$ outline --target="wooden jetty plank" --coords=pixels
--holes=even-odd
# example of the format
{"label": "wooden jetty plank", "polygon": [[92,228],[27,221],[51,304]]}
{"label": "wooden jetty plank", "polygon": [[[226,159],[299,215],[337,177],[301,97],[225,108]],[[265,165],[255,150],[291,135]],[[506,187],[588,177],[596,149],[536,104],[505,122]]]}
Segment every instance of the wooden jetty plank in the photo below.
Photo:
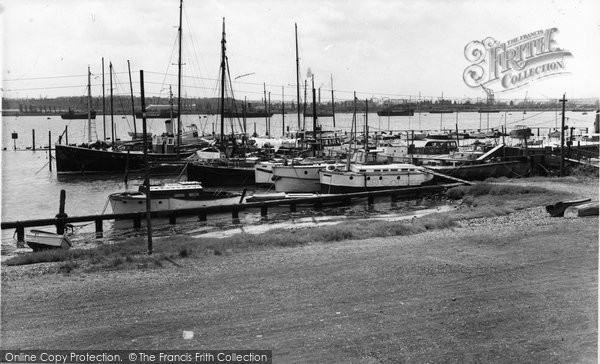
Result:
{"label": "wooden jetty plank", "polygon": [[592,202],[568,207],[564,213],[564,218],[572,218],[588,216],[598,216],[600,207],[598,202]]}

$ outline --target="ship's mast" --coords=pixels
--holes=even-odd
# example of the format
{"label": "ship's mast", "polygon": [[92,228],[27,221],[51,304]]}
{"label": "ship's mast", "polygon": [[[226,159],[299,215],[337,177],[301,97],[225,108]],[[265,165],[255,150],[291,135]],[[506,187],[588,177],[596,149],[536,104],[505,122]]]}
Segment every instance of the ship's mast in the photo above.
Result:
{"label": "ship's mast", "polygon": [[134,134],[134,138],[137,139],[138,137],[137,135],[136,122],[134,102],[133,88],[132,83],[131,73],[130,66],[130,61],[128,60],[127,59],[130,88],[131,99],[132,111],[133,120]]}
{"label": "ship's mast", "polygon": [[298,129],[296,130],[300,131],[300,113],[301,115],[300,106],[300,95],[299,74],[299,69],[298,42],[297,29],[297,25],[295,22],[295,35],[296,57],[296,68],[297,88],[297,114],[298,118],[297,125]]}
{"label": "ship's mast", "polygon": [[221,123],[221,132],[220,130],[221,135],[220,140],[221,138],[221,145],[225,145],[224,128],[224,118],[225,110],[224,112],[225,89],[225,72],[226,62],[225,55],[226,47],[225,18],[223,18],[222,32],[221,49],[221,103],[220,107]]}
{"label": "ship's mast", "polygon": [[88,142],[90,143],[92,142],[92,138],[91,113],[91,75],[90,68],[88,65],[88,117]]}
{"label": "ship's mast", "polygon": [[178,103],[177,114],[178,112],[177,119],[177,154],[179,155],[180,151],[181,135],[181,82],[182,50],[182,10],[183,0],[180,0],[179,26],[178,34],[179,38],[178,64]]}

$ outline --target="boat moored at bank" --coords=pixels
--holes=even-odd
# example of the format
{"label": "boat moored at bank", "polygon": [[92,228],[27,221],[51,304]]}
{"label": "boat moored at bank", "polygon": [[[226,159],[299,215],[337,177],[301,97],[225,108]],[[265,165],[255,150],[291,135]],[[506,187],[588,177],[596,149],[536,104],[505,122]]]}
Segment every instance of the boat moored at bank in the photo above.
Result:
{"label": "boat moored at bank", "polygon": [[[160,211],[184,209],[207,207],[213,206],[238,204],[243,202],[245,197],[243,193],[237,193],[220,190],[210,191],[204,189],[201,183],[193,181],[150,186],[151,208],[152,211]],[[146,187],[141,185],[137,191],[129,191],[116,193],[109,195],[109,201],[114,214],[127,213],[135,213],[146,212]]]}

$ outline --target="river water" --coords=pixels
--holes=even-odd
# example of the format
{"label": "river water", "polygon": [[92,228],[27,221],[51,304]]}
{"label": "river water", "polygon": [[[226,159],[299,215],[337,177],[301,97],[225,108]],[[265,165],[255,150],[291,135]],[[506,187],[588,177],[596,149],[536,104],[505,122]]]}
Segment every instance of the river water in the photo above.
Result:
{"label": "river water", "polygon": [[[55,169],[49,171],[47,150],[40,149],[56,142],[66,128],[69,143],[81,143],[87,139],[87,120],[63,120],[58,116],[22,116],[18,117],[2,117],[2,146],[1,213],[2,221],[12,221],[30,219],[52,218],[58,211],[60,190],[66,190],[66,213],[71,217],[112,212],[107,203],[107,196],[112,193],[135,188],[142,183],[142,176],[130,177],[126,187],[123,175],[101,176],[57,176]],[[460,131],[492,128],[498,129],[505,124],[508,130],[522,124],[531,127],[535,133],[537,127],[541,136],[560,125],[560,115],[556,112],[538,112],[530,111],[526,114],[514,112],[507,113],[416,114],[412,117],[380,117],[373,113],[368,114],[369,132],[383,131],[424,130],[454,129],[457,122]],[[197,126],[201,133],[210,134],[214,128],[219,129],[216,115],[182,115],[184,129],[193,124]],[[334,129],[350,132],[353,114],[336,114],[335,129],[331,117],[318,119],[324,130]],[[567,125],[583,129],[593,127],[594,113],[566,112]],[[281,115],[274,115],[271,119],[271,136],[282,135],[282,124],[289,125],[294,130],[297,124],[296,114],[286,114],[283,120]],[[127,131],[133,131],[131,116],[113,116],[115,135],[128,140]],[[93,139],[102,138],[105,130],[111,136],[110,119],[107,115],[105,125],[100,114],[96,119]],[[251,133],[255,130],[260,135],[265,135],[266,123],[264,117],[247,120],[247,130]],[[148,132],[164,133],[164,119],[148,119]],[[7,243],[14,245],[13,230],[2,231],[3,252]],[[253,213],[239,216],[251,223],[259,218]],[[152,183],[175,181],[177,176],[151,180]],[[365,121],[365,114],[358,114],[357,122],[361,131]],[[79,228],[83,233],[93,233],[93,224]],[[312,119],[306,118],[307,130],[312,130]],[[35,131],[36,152],[31,150]],[[112,223],[106,223],[105,230],[110,230]],[[138,120],[137,132],[141,130],[141,121]],[[17,133],[17,139],[12,139],[13,133]],[[223,221],[231,219],[225,216]]]}

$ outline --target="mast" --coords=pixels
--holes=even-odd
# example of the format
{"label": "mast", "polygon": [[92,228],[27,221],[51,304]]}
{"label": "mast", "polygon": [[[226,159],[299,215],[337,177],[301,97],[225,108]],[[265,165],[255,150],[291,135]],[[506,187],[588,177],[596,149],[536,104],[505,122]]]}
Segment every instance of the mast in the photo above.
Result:
{"label": "mast", "polygon": [[88,65],[88,142],[91,143],[92,139],[92,134],[91,136],[92,131],[91,122],[91,75],[90,68]]}
{"label": "mast", "polygon": [[269,136],[269,126],[268,115],[267,100],[266,83],[263,83],[264,100],[265,116],[265,123],[266,135]]}
{"label": "mast", "polygon": [[305,118],[306,118],[307,99],[307,81],[305,78],[304,87],[304,94],[303,113],[303,130],[307,129],[306,128]]}
{"label": "mast", "polygon": [[285,111],[284,94],[284,87],[282,84],[282,136],[285,136]]}
{"label": "mast", "polygon": [[105,80],[104,69],[105,71],[104,62],[104,57],[102,57],[102,102],[103,108],[102,106],[103,114],[103,134],[104,138],[103,142],[106,142],[106,122],[105,93]]}
{"label": "mast", "polygon": [[180,151],[181,135],[181,84],[182,48],[182,10],[183,0],[180,0],[179,26],[178,35],[179,48],[178,55],[178,103],[177,114],[178,112],[177,119],[177,154],[179,155]]}
{"label": "mast", "polygon": [[131,100],[132,110],[133,120],[134,134],[134,138],[138,138],[137,137],[136,121],[135,112],[134,99],[132,82],[130,66],[130,62],[131,61],[127,60],[130,85]]}
{"label": "mast", "polygon": [[316,91],[314,85],[314,75],[312,75],[312,91],[313,101],[312,105],[313,113],[313,135],[315,140],[315,144],[317,141],[317,132],[316,128],[317,124],[317,120],[316,101]]}
{"label": "mast", "polygon": [[111,130],[111,142],[114,148],[115,142],[114,120],[113,118],[113,94],[112,75],[113,71],[112,62],[109,62],[109,68],[110,88],[110,110]]}
{"label": "mast", "polygon": [[296,130],[300,131],[300,99],[299,70],[298,42],[297,29],[297,23],[295,23],[295,34],[296,56],[296,76],[297,82],[296,86],[297,90],[297,111],[298,121],[297,125],[298,129]]}
{"label": "mast", "polygon": [[347,159],[347,167],[346,165],[348,172],[350,169],[351,159],[352,149],[353,149],[351,144],[356,142],[356,93],[354,90],[353,109],[353,115],[351,127],[350,140],[348,148]]}
{"label": "mast", "polygon": [[144,185],[146,212],[146,217],[148,241],[148,254],[152,254],[153,252],[152,234],[151,213],[151,198],[150,191],[149,168],[148,159],[147,136],[147,130],[146,115],[145,104],[144,81],[144,77],[143,70],[140,70],[140,85],[141,97],[142,119],[142,138],[143,142],[144,170]]}
{"label": "mast", "polygon": [[335,103],[334,96],[333,81],[333,77],[331,73],[331,90],[332,104],[332,108],[333,126],[334,130],[336,125],[335,122]]}
{"label": "mast", "polygon": [[368,139],[369,135],[368,120],[368,99],[365,99],[365,151],[367,151],[369,150]]}
{"label": "mast", "polygon": [[225,28],[225,18],[223,18],[222,32],[221,49],[221,106],[220,111],[221,119],[221,123],[220,127],[221,127],[220,133],[221,145],[224,145],[225,140],[224,133],[224,116],[225,112],[224,110],[225,88],[225,60],[226,42],[225,35],[226,37]]}

